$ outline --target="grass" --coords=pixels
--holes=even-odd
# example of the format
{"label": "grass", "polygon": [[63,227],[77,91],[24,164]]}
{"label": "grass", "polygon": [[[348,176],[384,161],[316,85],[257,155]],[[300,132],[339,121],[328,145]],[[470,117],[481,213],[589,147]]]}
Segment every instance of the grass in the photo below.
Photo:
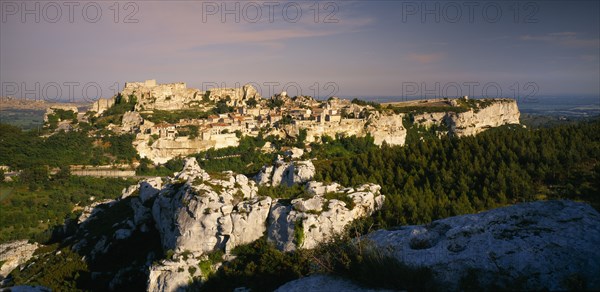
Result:
{"label": "grass", "polygon": [[420,114],[424,113],[443,112],[454,112],[459,113],[468,111],[468,108],[460,106],[452,107],[454,106],[410,106],[400,107],[388,105],[386,108],[392,110],[395,114],[406,113]]}
{"label": "grass", "polygon": [[304,231],[303,220],[301,219],[299,219],[295,222],[294,227],[294,242],[298,248],[300,248],[304,242],[305,236]]}

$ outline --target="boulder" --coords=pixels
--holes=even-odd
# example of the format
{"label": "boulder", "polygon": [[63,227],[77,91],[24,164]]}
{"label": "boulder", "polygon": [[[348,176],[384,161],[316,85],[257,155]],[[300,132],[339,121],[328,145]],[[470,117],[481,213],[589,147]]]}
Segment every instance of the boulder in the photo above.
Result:
{"label": "boulder", "polygon": [[120,129],[122,133],[136,133],[139,129],[144,120],[143,119],[139,113],[134,111],[130,111],[125,113],[124,112],[123,116]]}
{"label": "boulder", "polygon": [[570,201],[541,201],[510,206],[476,214],[453,217],[435,221],[428,225],[412,226],[405,226],[393,231],[379,230],[367,236],[378,249],[392,251],[392,255],[402,262],[413,267],[426,267],[431,269],[438,286],[448,290],[454,291],[469,287],[480,290],[537,290],[600,289],[600,225],[600,214],[589,205]]}
{"label": "boulder", "polygon": [[256,182],[260,185],[275,186],[283,185],[290,186],[296,184],[301,184],[307,182],[313,178],[316,170],[311,160],[303,161],[285,162],[281,160],[277,160],[272,166],[266,165],[262,169],[255,177]]}
{"label": "boulder", "polygon": [[343,232],[345,227],[355,220],[370,215],[375,211],[381,208],[385,197],[379,193],[379,188],[371,185],[360,186],[360,190],[375,190],[375,192],[350,190],[346,193],[339,193],[337,197],[344,198],[347,202],[352,202],[352,206],[343,201],[336,199],[327,199],[322,196],[315,196],[311,198],[300,198],[292,200],[291,204],[284,200],[279,200],[273,204],[269,215],[268,236],[268,241],[273,243],[279,249],[285,251],[292,251],[298,248],[304,248],[308,249],[317,247],[319,243],[326,241],[335,235]]}
{"label": "boulder", "polygon": [[24,240],[16,241],[0,244],[0,262],[2,262],[2,265],[0,265],[0,280],[4,279],[9,273],[20,265],[24,264],[32,257],[34,252],[40,246],[36,243],[31,244]]}
{"label": "boulder", "polygon": [[324,275],[312,275],[307,277],[289,282],[281,286],[274,291],[279,292],[294,292],[317,291],[335,291],[358,292],[390,291],[388,290],[377,290],[364,288],[355,284],[349,280],[332,276]]}

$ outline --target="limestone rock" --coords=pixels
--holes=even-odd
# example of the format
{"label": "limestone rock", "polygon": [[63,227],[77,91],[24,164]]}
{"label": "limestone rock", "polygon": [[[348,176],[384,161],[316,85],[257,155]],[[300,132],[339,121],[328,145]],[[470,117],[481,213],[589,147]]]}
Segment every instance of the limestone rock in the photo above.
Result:
{"label": "limestone rock", "polygon": [[325,292],[326,291],[365,292],[384,291],[389,291],[387,290],[376,290],[364,288],[353,283],[349,279],[337,278],[332,276],[322,275],[312,275],[307,277],[289,282],[281,286],[274,291],[279,292],[294,292],[317,291]]}
{"label": "limestone rock", "polygon": [[107,200],[99,201],[100,202],[95,202],[89,206],[84,207],[82,213],[78,218],[78,224],[85,224],[88,220],[92,220],[94,215],[98,212],[102,212],[102,208],[96,208],[101,205],[105,205],[109,206],[115,203],[117,201],[108,199]]}
{"label": "limestone rock", "polygon": [[7,243],[0,244],[0,262],[4,262],[3,263],[0,268],[0,280],[4,279],[9,273],[20,265],[25,263],[32,257],[34,252],[40,246],[36,243],[31,244],[24,240],[19,241],[15,241]]}
{"label": "limestone rock", "polygon": [[184,157],[195,153],[213,148],[218,149],[233,146],[231,147],[239,146],[239,139],[235,133],[212,135],[209,140],[191,139],[188,137],[160,138],[151,145],[147,145],[151,136],[147,134],[138,133],[133,144],[141,158],[147,158],[151,160],[156,164],[162,164],[178,156]]}
{"label": "limestone rock", "polygon": [[475,282],[470,284],[489,289],[512,290],[568,290],[573,282],[583,284],[578,288],[595,290],[600,289],[600,225],[600,214],[587,204],[564,201],[541,201],[510,206],[476,214],[453,217],[435,221],[429,225],[415,226],[405,226],[393,231],[379,230],[367,236],[379,249],[388,250],[400,261],[410,266],[431,268],[438,285],[446,290],[460,290],[461,279]]}
{"label": "limestone rock", "polygon": [[402,120],[404,116],[400,114],[398,115],[382,115],[376,114],[369,117],[367,126],[366,127],[368,132],[374,139],[374,143],[377,145],[382,145],[384,141],[389,145],[404,145],[406,138],[407,132],[403,125]]}
{"label": "limestone rock", "polygon": [[228,100],[227,103],[228,106],[241,106],[246,104],[249,99],[261,99],[261,97],[257,90],[250,84],[247,84],[240,88],[211,88],[209,91],[209,100]]}
{"label": "limestone rock", "polygon": [[[184,260],[180,257],[176,260],[164,260],[157,264],[155,264],[150,267],[148,280],[147,291],[186,291],[185,287],[192,281],[194,277],[198,277],[202,276],[198,266],[199,260],[192,256]],[[193,273],[190,272],[190,267],[194,267]]]}
{"label": "limestone rock", "polygon": [[[157,195],[162,187],[162,180],[159,176],[154,178],[150,178],[143,181],[139,183],[139,195],[142,202],[143,203],[144,203],[153,198]],[[197,162],[196,165],[197,167]]]}
{"label": "limestone rock", "polygon": [[340,193],[339,197],[346,197],[354,206],[347,205],[347,203],[336,199],[327,199],[321,195],[306,199],[299,198],[294,200],[289,204],[284,200],[280,200],[273,205],[269,217],[268,238],[279,250],[290,251],[300,248],[314,248],[321,242],[328,240],[333,235],[341,233],[348,224],[359,218],[371,215],[375,211],[381,208],[384,198],[379,192],[379,186],[369,184],[358,187],[357,191],[350,189],[345,193]]}
{"label": "limestone rock", "polygon": [[446,119],[448,115],[448,113],[444,112],[434,112],[430,113],[417,114],[413,115],[414,123],[416,123],[427,128],[428,128],[434,125],[437,126],[442,126],[445,122]]}
{"label": "limestone rock", "polygon": [[336,183],[325,184],[322,182],[313,181],[309,181],[305,186],[307,191],[315,195],[323,195],[327,193],[336,192],[341,189],[340,185]]}
{"label": "limestone rock", "polygon": [[279,160],[274,163],[274,165],[265,165],[255,178],[256,182],[260,185],[276,186],[283,185],[290,186],[294,184],[300,184],[311,180],[315,174],[315,167],[311,160],[303,161],[286,162]]}
{"label": "limestone rock", "polygon": [[171,249],[177,251],[189,250],[200,254],[212,251],[217,248],[229,250],[237,245],[248,243],[259,238],[266,229],[265,224],[271,204],[271,198],[255,198],[257,190],[256,183],[241,175],[235,175],[231,172],[223,172],[220,178],[212,178],[200,168],[194,158],[186,159],[184,170],[177,174],[175,180],[162,189],[154,202],[152,213],[157,228],[161,234],[161,238],[164,250]]}
{"label": "limestone rock", "polygon": [[520,113],[515,99],[496,99],[491,105],[477,110],[472,109],[466,112],[460,113],[449,113],[446,122],[449,127],[449,131],[456,136],[464,136],[475,135],[490,128],[510,124],[519,124]]}
{"label": "limestone rock", "polygon": [[301,157],[304,153],[304,149],[293,147],[285,152],[285,156],[286,155],[293,159],[297,159]]}
{"label": "limestone rock", "polygon": [[134,111],[130,111],[123,114],[123,116],[121,126],[121,132],[126,133],[134,133],[138,131],[140,127],[144,120],[143,119],[139,113]]}
{"label": "limestone rock", "polygon": [[132,185],[123,189],[122,192],[120,199],[124,199],[132,195],[137,192],[138,192],[139,188],[139,185]]}

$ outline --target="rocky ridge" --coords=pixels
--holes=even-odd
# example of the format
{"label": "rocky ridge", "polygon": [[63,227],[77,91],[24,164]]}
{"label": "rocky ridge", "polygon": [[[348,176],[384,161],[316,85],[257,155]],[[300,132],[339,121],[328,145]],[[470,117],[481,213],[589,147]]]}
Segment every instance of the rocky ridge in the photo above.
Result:
{"label": "rocky ridge", "polygon": [[600,252],[597,247],[600,246],[600,214],[587,204],[564,201],[541,201],[510,206],[476,214],[453,217],[435,221],[428,225],[400,227],[397,231],[380,230],[366,236],[378,250],[391,250],[391,256],[410,266],[430,268],[439,287],[451,290],[459,290],[467,285],[505,290],[509,289],[526,290],[569,290],[581,285],[578,289],[600,289]]}
{"label": "rocky ridge", "polygon": [[[382,206],[384,198],[379,192],[380,186],[369,184],[355,188],[344,188],[336,184],[325,184],[313,181],[314,167],[310,161],[285,163],[284,169],[300,169],[302,180],[291,179],[294,184],[303,183],[307,195],[294,199],[278,199],[258,195],[258,183],[245,176],[228,171],[210,174],[200,168],[195,158],[187,158],[182,170],[170,178],[151,178],[124,189],[121,198],[111,201],[100,202],[84,211],[80,219],[77,233],[82,235],[81,239],[73,244],[73,249],[93,261],[97,260],[119,248],[119,244],[137,236],[154,232],[160,237],[160,247],[168,257],[156,262],[156,255],[148,254],[145,266],[148,270],[148,291],[173,291],[188,284],[192,280],[207,276],[198,267],[213,251],[220,250],[227,254],[235,247],[252,242],[264,236],[277,247],[285,251],[300,248],[313,248],[320,242],[342,231],[346,225],[358,218],[369,215]],[[105,225],[103,219],[97,219],[103,215],[118,222],[112,224],[110,235],[91,230]],[[110,287],[118,287],[119,283],[127,281],[126,270],[116,272]],[[269,176],[270,182],[277,181],[287,184],[288,180],[283,172],[277,171]],[[116,218],[110,214],[119,214]]]}
{"label": "rocky ridge", "polygon": [[[360,239],[362,246],[372,248],[376,252],[393,258],[410,267],[428,269],[432,272],[430,282],[446,291],[475,290],[479,291],[500,290],[523,290],[527,291],[544,290],[600,290],[600,252],[597,248],[600,244],[600,213],[587,204],[568,201],[539,201],[500,208],[480,213],[453,217],[435,221],[427,225],[405,226],[392,230],[381,230],[371,233]],[[277,291],[301,291],[308,287],[323,291],[373,291],[359,286],[348,279],[341,279],[326,275],[313,275],[283,284]]]}
{"label": "rocky ridge", "polygon": [[[520,113],[516,101],[512,99],[496,99],[488,104],[469,108],[466,112],[436,112],[417,114],[413,116],[414,122],[419,125],[427,127],[436,126],[447,127],[447,132],[458,137],[476,135],[490,128],[502,126],[503,125],[516,124],[520,124]],[[458,106],[460,101],[452,100],[449,102],[453,106]]]}

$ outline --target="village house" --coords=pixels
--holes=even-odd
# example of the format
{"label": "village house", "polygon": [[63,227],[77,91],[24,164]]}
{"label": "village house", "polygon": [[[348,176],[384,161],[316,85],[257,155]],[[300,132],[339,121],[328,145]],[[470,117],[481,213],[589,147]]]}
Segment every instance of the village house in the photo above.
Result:
{"label": "village house", "polygon": [[175,138],[177,134],[176,126],[171,124],[165,123],[161,123],[151,127],[151,135],[157,135],[161,138]]}
{"label": "village house", "polygon": [[312,112],[311,109],[299,108],[292,108],[289,113],[291,117],[295,119],[302,120],[309,119],[310,117]]}

